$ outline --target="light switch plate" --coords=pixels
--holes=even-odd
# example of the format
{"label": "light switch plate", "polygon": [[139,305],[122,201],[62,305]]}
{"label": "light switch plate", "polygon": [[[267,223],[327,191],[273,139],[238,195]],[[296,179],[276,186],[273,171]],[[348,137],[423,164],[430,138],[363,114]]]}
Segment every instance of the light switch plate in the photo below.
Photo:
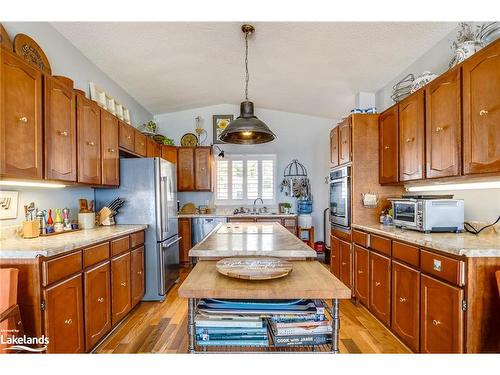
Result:
{"label": "light switch plate", "polygon": [[0,191],[0,220],[9,219],[16,219],[18,210],[18,191]]}

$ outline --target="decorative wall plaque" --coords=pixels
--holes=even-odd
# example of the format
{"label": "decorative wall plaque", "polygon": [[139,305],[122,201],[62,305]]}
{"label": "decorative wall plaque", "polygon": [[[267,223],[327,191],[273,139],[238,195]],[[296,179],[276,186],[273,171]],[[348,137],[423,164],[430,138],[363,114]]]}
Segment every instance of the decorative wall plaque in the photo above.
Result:
{"label": "decorative wall plaque", "polygon": [[14,39],[14,52],[28,63],[34,65],[43,72],[50,75],[52,74],[50,64],[45,54],[41,48],[32,38],[27,35],[23,34],[17,34]]}

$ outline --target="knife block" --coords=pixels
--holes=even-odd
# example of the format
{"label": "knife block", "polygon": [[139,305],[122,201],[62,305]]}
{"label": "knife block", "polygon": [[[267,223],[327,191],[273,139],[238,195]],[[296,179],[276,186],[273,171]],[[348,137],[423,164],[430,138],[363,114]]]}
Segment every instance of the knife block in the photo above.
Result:
{"label": "knife block", "polygon": [[39,237],[40,232],[39,223],[38,221],[24,221],[22,222],[23,232],[23,238],[35,238]]}
{"label": "knife block", "polygon": [[115,225],[114,216],[115,214],[116,213],[106,206],[99,211],[98,216],[98,221],[99,225],[108,226]]}

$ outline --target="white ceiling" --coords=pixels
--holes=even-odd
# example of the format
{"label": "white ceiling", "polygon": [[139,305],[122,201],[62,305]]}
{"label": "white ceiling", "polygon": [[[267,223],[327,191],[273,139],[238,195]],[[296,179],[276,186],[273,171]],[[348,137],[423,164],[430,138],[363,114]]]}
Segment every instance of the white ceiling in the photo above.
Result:
{"label": "white ceiling", "polygon": [[[381,88],[443,38],[455,27],[456,23],[430,22],[395,23],[391,22],[370,23],[354,22],[316,23],[280,22],[255,22],[256,32],[249,40],[250,98],[257,107],[335,118],[339,118],[349,111],[354,103],[354,94],[359,91],[373,92]],[[127,91],[148,110],[155,114],[224,103],[237,104],[242,101],[244,93],[244,38],[240,30],[241,22],[182,23],[166,22],[159,23],[66,22],[51,24],[92,61]]]}

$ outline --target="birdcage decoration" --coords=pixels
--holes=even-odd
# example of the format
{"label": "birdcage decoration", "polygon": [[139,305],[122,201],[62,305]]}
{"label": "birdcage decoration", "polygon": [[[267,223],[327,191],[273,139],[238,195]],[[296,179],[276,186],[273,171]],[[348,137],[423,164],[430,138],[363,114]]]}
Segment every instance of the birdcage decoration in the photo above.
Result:
{"label": "birdcage decoration", "polygon": [[295,159],[285,167],[284,172],[283,179],[280,186],[282,192],[287,196],[294,197],[303,200],[307,200],[312,202],[312,197],[310,183],[307,173],[307,168],[296,159]]}
{"label": "birdcage decoration", "polygon": [[285,167],[284,172],[284,178],[307,178],[307,170],[304,165],[300,163],[297,159],[295,159]]}

